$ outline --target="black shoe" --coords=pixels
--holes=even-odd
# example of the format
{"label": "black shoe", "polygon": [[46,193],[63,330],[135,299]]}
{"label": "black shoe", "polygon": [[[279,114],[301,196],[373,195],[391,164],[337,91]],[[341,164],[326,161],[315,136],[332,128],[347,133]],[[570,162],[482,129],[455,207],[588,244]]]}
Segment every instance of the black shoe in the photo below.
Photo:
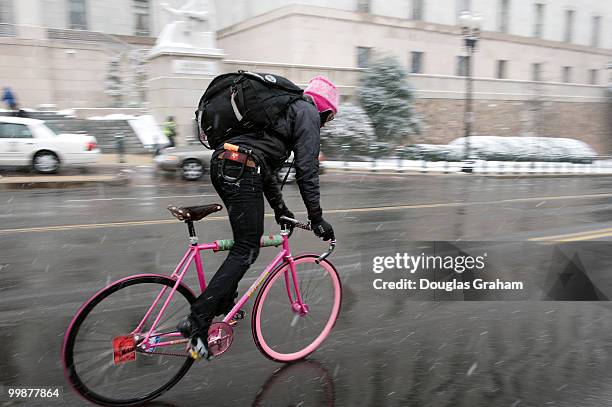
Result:
{"label": "black shoe", "polygon": [[198,335],[194,335],[190,341],[189,349],[188,349],[191,356],[194,360],[204,359],[208,360],[213,356],[209,353],[208,346],[208,341],[203,339]]}
{"label": "black shoe", "polygon": [[197,331],[199,327],[196,321],[190,315],[185,318],[177,325],[177,329],[181,335],[185,338],[191,338],[194,332]]}
{"label": "black shoe", "polygon": [[203,359],[210,359],[211,356],[208,350],[208,335],[202,335],[201,332],[200,326],[194,318],[190,314],[178,324],[177,329],[182,336],[190,339],[188,350],[192,358],[196,360]]}

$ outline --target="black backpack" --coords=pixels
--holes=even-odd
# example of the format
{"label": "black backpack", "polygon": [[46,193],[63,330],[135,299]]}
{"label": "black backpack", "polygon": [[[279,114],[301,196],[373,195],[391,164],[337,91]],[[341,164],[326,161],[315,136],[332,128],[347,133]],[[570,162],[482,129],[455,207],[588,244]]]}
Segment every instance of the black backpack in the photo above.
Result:
{"label": "black backpack", "polygon": [[219,75],[212,80],[199,102],[196,117],[199,133],[199,139],[206,148],[213,149],[219,148],[223,142],[236,135],[247,133],[261,133],[265,130],[274,126],[277,120],[286,110],[290,104],[303,97],[303,90],[289,80],[278,75],[238,71],[239,72]]}

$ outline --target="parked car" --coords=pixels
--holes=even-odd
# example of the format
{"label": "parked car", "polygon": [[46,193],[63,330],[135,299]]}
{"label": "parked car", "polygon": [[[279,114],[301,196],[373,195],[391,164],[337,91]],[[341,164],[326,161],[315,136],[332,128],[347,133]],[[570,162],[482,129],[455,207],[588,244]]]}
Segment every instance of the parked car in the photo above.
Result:
{"label": "parked car", "polygon": [[184,180],[193,181],[200,179],[206,172],[208,172],[213,151],[204,149],[197,146],[188,146],[186,147],[170,147],[162,149],[155,159],[157,169],[166,172],[174,172],[178,171]]}
{"label": "parked car", "polygon": [[65,134],[57,131],[43,121],[34,119],[14,117],[0,117],[0,166],[31,167],[39,173],[55,173],[63,166],[83,166],[97,162],[100,153],[95,137],[81,134]]}
{"label": "parked car", "polygon": [[[295,168],[296,167],[291,164],[295,158],[292,152],[289,158],[283,165],[277,173],[276,175],[278,183],[282,183],[286,176],[287,176],[286,183],[291,183],[295,181],[296,177],[296,173]],[[320,164],[325,160],[325,156],[323,153],[319,153],[319,160]],[[323,165],[319,165],[319,174],[323,174],[324,170]],[[286,174],[289,170],[289,175]]]}
{"label": "parked car", "polygon": [[[200,148],[197,146],[188,146],[186,147],[171,147],[163,149],[155,158],[156,165],[158,170],[166,172],[174,172],[178,171],[184,180],[193,181],[200,179],[209,169],[213,151]],[[293,153],[276,174],[278,181],[282,182],[293,158]],[[295,181],[295,168],[291,167],[290,173],[287,180],[288,183]],[[322,161],[325,157],[321,153],[318,160]],[[320,165],[320,173],[323,173],[323,167]]]}

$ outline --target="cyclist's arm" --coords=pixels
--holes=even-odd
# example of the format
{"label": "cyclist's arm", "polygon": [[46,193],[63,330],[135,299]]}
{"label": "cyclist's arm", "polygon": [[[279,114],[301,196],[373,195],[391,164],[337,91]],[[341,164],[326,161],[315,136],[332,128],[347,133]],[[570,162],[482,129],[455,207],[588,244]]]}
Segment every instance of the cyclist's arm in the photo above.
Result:
{"label": "cyclist's arm", "polygon": [[319,162],[318,158],[320,146],[320,119],[315,107],[306,103],[301,103],[296,108],[292,134],[294,142],[294,162],[296,170],[296,179],[300,192],[302,198],[308,213],[308,218],[312,221],[318,221],[322,216],[322,210],[320,206],[319,177]]}
{"label": "cyclist's arm", "polygon": [[283,198],[276,176],[275,171],[264,172],[263,189],[264,195],[269,204],[272,209],[276,211],[285,207],[285,204]]}

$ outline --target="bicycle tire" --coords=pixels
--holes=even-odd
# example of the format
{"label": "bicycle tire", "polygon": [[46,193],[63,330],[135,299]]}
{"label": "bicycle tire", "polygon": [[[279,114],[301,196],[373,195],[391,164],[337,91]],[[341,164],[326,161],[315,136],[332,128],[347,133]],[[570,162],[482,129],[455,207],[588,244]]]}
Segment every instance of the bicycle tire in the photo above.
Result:
{"label": "bicycle tire", "polygon": [[[65,375],[70,385],[79,395],[87,400],[103,406],[127,406],[138,405],[155,399],[174,386],[188,371],[195,360],[187,356],[185,361],[174,376],[161,386],[142,396],[123,399],[115,399],[99,394],[87,387],[79,375],[75,366],[73,353],[76,339],[82,324],[94,309],[108,297],[122,289],[139,284],[158,284],[167,286],[171,288],[175,285],[176,281],[166,276],[150,274],[130,277],[120,280],[101,290],[88,300],[78,311],[73,318],[65,335],[62,350],[62,359]],[[195,296],[188,287],[181,283],[177,288],[177,292],[182,294],[190,306],[195,300]]]}
{"label": "bicycle tire", "polygon": [[[335,324],[340,312],[342,297],[342,289],[341,282],[336,269],[329,261],[325,260],[319,263],[314,262],[319,257],[315,255],[302,255],[294,258],[295,265],[308,264],[325,271],[329,277],[332,285],[333,295],[332,306],[327,319],[320,333],[310,342],[300,349],[285,353],[274,349],[272,345],[266,340],[262,323],[262,311],[273,285],[278,282],[280,277],[289,266],[289,262],[284,262],[273,270],[263,284],[257,295],[255,303],[253,307],[251,323],[252,334],[255,344],[261,353],[269,359],[283,363],[293,362],[304,358],[314,352],[329,335]],[[285,299],[292,313],[293,312],[287,296]],[[300,292],[304,296],[304,288],[300,284]],[[286,287],[284,281],[280,281],[282,287]],[[300,271],[296,270],[299,280],[300,276]],[[289,314],[287,311],[283,314]]]}

